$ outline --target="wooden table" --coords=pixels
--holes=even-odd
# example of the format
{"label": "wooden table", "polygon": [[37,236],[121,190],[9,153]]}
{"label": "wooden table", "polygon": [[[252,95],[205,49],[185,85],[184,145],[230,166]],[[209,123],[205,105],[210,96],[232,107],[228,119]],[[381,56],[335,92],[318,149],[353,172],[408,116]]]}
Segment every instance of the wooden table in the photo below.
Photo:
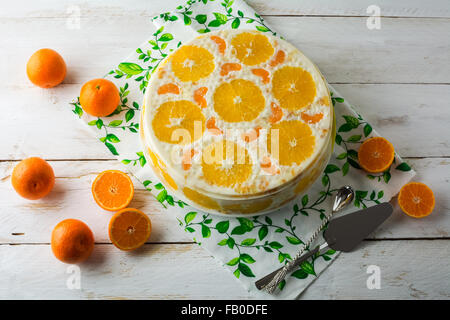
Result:
{"label": "wooden table", "polygon": [[[83,82],[103,75],[150,34],[153,29],[149,18],[176,5],[177,1],[88,1],[29,0],[2,3],[0,13],[0,84],[1,108],[0,131],[0,298],[42,298],[171,299],[250,298],[248,294],[234,278],[179,228],[174,218],[141,190],[137,190],[132,205],[150,214],[155,231],[142,250],[130,253],[121,252],[110,244],[107,234],[107,224],[111,215],[99,209],[92,199],[90,186],[97,172],[121,167],[71,113],[68,103],[77,95]],[[369,30],[366,25],[370,0],[330,0],[276,1],[250,0],[250,5],[263,14],[269,23],[316,62],[334,87],[365,115],[377,130],[391,140],[398,151],[418,172],[417,179],[431,185],[437,199],[436,209],[430,217],[420,220],[409,218],[398,210],[358,251],[341,255],[303,294],[302,298],[354,299],[371,298],[450,299],[450,197],[449,193],[450,167],[450,6],[447,0],[377,0],[381,13],[381,30]],[[81,289],[68,289],[66,284],[73,271],[53,257],[49,244],[51,230],[60,220],[75,217],[86,222],[94,231],[97,244],[90,260],[81,266]],[[32,202],[22,199],[11,189],[10,174],[17,161],[29,156],[40,156],[49,160],[57,175],[55,190],[46,200]],[[40,47],[50,47],[60,52],[68,64],[68,73],[63,85],[46,90],[33,86],[26,77],[25,67],[28,57]],[[381,267],[381,289],[367,290],[367,268],[370,264]],[[73,27],[69,20],[79,10],[81,16],[79,29]]]}

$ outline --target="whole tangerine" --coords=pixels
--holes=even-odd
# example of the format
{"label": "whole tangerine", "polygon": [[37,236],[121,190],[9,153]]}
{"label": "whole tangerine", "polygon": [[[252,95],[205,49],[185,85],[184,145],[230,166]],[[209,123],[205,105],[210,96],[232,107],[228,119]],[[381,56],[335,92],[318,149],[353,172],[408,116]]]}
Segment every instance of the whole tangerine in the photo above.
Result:
{"label": "whole tangerine", "polygon": [[61,83],[65,78],[67,69],[65,61],[59,53],[49,48],[45,48],[37,51],[30,57],[27,63],[27,76],[32,83],[43,88],[49,88],[54,87]]}
{"label": "whole tangerine", "polygon": [[31,157],[26,159],[25,159],[18,163],[13,170],[11,177],[11,182],[13,187],[18,194],[23,197],[30,200],[36,200],[44,197],[49,194],[53,187],[55,182],[55,178],[53,169],[45,160],[38,157]]}
{"label": "whole tangerine", "polygon": [[82,87],[80,93],[80,103],[84,111],[92,116],[103,117],[110,115],[116,110],[120,102],[120,98],[119,91],[113,82],[106,79],[94,79],[85,83]]}
{"label": "whole tangerine", "polygon": [[90,228],[82,221],[74,219],[66,219],[56,225],[52,232],[51,239],[51,248],[56,258],[65,263],[71,264],[80,263],[86,260],[92,253],[94,246],[94,237]]}

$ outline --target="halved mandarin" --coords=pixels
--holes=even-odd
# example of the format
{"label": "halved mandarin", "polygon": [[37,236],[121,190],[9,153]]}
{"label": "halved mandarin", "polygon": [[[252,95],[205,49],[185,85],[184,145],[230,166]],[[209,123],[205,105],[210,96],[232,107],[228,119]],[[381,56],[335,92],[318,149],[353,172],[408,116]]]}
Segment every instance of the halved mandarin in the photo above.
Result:
{"label": "halved mandarin", "polygon": [[240,184],[247,180],[252,171],[252,163],[247,150],[232,141],[226,140],[222,140],[217,142],[212,143],[204,148],[202,159],[202,170],[205,180],[209,182],[210,184],[225,187],[232,187]]}
{"label": "halved mandarin", "polygon": [[169,101],[162,104],[158,109],[152,123],[152,127],[156,137],[161,141],[173,144],[188,144],[201,138],[205,128],[205,117],[200,108],[190,101],[186,100],[181,100],[177,101]]}
{"label": "halved mandarin", "polygon": [[125,251],[135,250],[145,244],[151,233],[152,227],[150,218],[140,210],[132,208],[126,208],[117,212],[111,219],[109,225],[109,237],[112,243],[118,248]]}
{"label": "halved mandarin", "polygon": [[389,168],[394,160],[395,154],[394,148],[392,144],[386,139],[382,137],[375,137],[367,139],[363,142],[358,151],[358,158],[360,166],[366,171],[372,173],[378,173],[383,172]]}
{"label": "halved mandarin", "polygon": [[214,56],[206,49],[202,47],[185,45],[181,47],[173,53],[172,60],[172,70],[177,78],[184,82],[193,81],[197,81],[210,75],[213,71],[215,67],[214,60]]}
{"label": "halved mandarin", "polygon": [[234,51],[235,56],[243,63],[250,66],[257,65],[262,63],[268,60],[272,56],[274,52],[274,48],[265,35],[259,33],[253,32],[244,32],[235,36],[231,41]]}
{"label": "halved mandarin", "polygon": [[134,186],[129,176],[124,172],[117,170],[107,170],[102,172],[97,176],[92,185],[92,192],[94,199],[99,206],[104,209],[110,211],[116,211],[124,208],[128,206],[132,199],[134,194]]}
{"label": "halved mandarin", "polygon": [[314,101],[316,94],[316,86],[311,74],[307,71],[299,67],[286,66],[275,71],[272,80],[272,90],[274,97],[278,100],[281,107],[290,110],[299,110],[307,106]]}
{"label": "halved mandarin", "polygon": [[432,190],[426,185],[422,183],[418,182],[410,182],[405,185],[401,188],[399,193],[398,200],[399,205],[403,212],[412,217],[417,218],[421,218],[429,215],[433,210],[435,206],[435,198]]}
{"label": "halved mandarin", "polygon": [[213,94],[214,105],[214,109],[222,119],[228,122],[234,122],[251,121],[257,118],[265,106],[265,99],[260,88],[251,81],[242,79],[237,79],[230,82],[221,83]]}
{"label": "halved mandarin", "polygon": [[278,158],[279,164],[289,166],[295,164],[300,164],[305,160],[310,157],[314,150],[315,146],[315,139],[309,126],[303,122],[298,120],[288,120],[279,122],[271,126],[268,133],[267,146],[268,151],[274,158]]}

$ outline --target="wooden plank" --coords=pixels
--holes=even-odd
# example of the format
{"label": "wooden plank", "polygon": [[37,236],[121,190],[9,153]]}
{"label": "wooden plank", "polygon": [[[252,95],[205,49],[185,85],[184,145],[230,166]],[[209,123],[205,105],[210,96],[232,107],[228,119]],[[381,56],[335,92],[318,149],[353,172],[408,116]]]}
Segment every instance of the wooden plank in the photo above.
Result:
{"label": "wooden plank", "polygon": [[[80,84],[62,85],[56,88],[44,90],[33,86],[18,86],[12,85],[0,86],[0,91],[3,101],[2,117],[0,117],[0,126],[3,137],[9,137],[0,143],[0,159],[21,159],[34,154],[49,159],[114,159],[109,151],[99,143],[87,126],[76,118],[71,112],[69,101],[79,93]],[[445,107],[450,99],[449,85],[400,85],[394,84],[374,85],[340,84],[334,86],[350,103],[356,107],[379,132],[393,142],[397,150],[402,156],[413,157],[443,157],[450,156],[450,126],[450,109]]]}
{"label": "wooden plank", "polygon": [[[450,83],[450,38],[447,33],[450,28],[450,19],[382,18],[380,30],[369,30],[366,26],[366,19],[358,17],[268,17],[267,21],[291,42],[305,52],[321,69],[331,83]],[[68,73],[65,83],[83,83],[92,78],[102,76],[124,58],[142,42],[151,35],[152,27],[148,17],[137,16],[127,20],[127,28],[123,28],[123,16],[97,17],[88,17],[81,19],[81,29],[67,30],[65,18],[1,18],[0,23],[0,32],[2,36],[0,47],[0,66],[7,77],[0,78],[0,84],[29,85],[23,70],[28,57],[38,48],[51,47],[61,52],[68,64]]]}
{"label": "wooden plank", "polygon": [[[304,0],[300,1],[292,0],[279,0],[275,1],[259,0],[247,0],[246,2],[262,15],[302,15],[325,16],[333,15],[350,16],[367,16],[367,6],[375,4],[380,7],[382,16],[405,17],[450,17],[450,9],[447,0],[422,1],[418,0],[379,0],[375,3],[370,0]],[[92,16],[144,16],[151,17],[159,13],[173,9],[184,1],[176,0],[157,1],[150,3],[140,0],[128,0],[125,7],[121,0],[98,1],[99,0],[86,2],[81,0],[62,1],[50,0],[42,0],[38,2],[34,1],[20,2],[9,3],[7,8],[0,12],[0,17],[67,17],[70,13],[67,9],[73,6],[79,6],[81,14]]]}
{"label": "wooden plank", "polygon": [[[11,187],[10,180],[10,174],[16,162],[0,162],[0,243],[49,243],[51,231],[59,221],[69,218],[76,218],[86,222],[93,230],[97,243],[110,243],[107,231],[107,225],[112,214],[99,208],[94,201],[91,194],[91,184],[96,175],[100,172],[107,169],[124,169],[122,165],[115,161],[104,162],[100,161],[51,161],[57,176],[55,189],[48,198],[37,201],[30,201],[20,198]],[[419,172],[417,179],[430,185],[435,192],[437,200],[435,211],[429,217],[422,219],[411,218],[402,213],[397,208],[390,220],[384,223],[373,237],[378,239],[393,238],[448,238],[450,233],[450,196],[447,191],[450,178],[450,160],[437,158],[410,160],[411,165]],[[130,206],[138,208],[149,214],[153,224],[153,233],[148,241],[157,243],[164,242],[188,242],[192,239],[179,227],[177,222],[169,210],[164,210],[136,181],[136,194]]]}
{"label": "wooden plank", "polygon": [[[194,244],[174,244],[168,245],[148,244],[139,250],[131,253],[122,252],[111,245],[97,245],[90,259],[86,262],[80,265],[80,290],[68,288],[66,283],[73,274],[68,265],[61,263],[54,258],[48,245],[0,245],[0,299],[35,299],[41,296],[50,299],[238,299],[255,298],[253,294],[247,292],[234,277],[221,266],[200,247]],[[450,295],[450,283],[441,277],[450,262],[450,240],[416,240],[412,241],[366,241],[359,250],[349,253],[343,253],[306,291],[300,298],[304,299],[448,299]],[[377,265],[381,272],[381,289],[367,290],[366,282],[369,275],[366,268],[370,265]]]}
{"label": "wooden plank", "polygon": [[[301,295],[302,299],[413,299],[419,300],[432,299],[450,299],[450,283],[446,277],[447,272],[450,261],[450,240],[429,240],[417,241],[390,241],[364,242],[362,248],[351,253],[342,253],[336,261]],[[379,266],[381,273],[381,288],[368,290],[367,285],[367,280],[370,275],[367,271],[370,265]]]}

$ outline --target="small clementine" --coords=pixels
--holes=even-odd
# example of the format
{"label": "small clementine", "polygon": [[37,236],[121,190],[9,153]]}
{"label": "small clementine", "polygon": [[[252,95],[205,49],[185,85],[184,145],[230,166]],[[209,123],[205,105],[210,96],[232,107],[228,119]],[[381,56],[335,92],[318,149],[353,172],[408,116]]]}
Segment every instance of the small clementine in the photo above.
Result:
{"label": "small clementine", "polygon": [[45,48],[37,51],[30,57],[27,63],[27,75],[30,81],[34,84],[40,87],[45,88],[50,88],[56,86],[61,83],[64,79],[66,75],[66,66],[65,62],[59,53],[51,49]]}
{"label": "small clementine", "polygon": [[65,263],[73,264],[85,261],[92,253],[94,246],[94,237],[90,228],[82,221],[74,219],[66,219],[57,224],[53,230],[51,237],[51,248],[56,258]]}
{"label": "small clementine", "polygon": [[106,79],[93,79],[84,84],[80,92],[80,103],[84,111],[89,114],[93,116],[102,117],[109,115],[115,111],[120,102],[120,97],[119,92],[117,88],[114,83]]}
{"label": "small clementine", "polygon": [[23,160],[17,164],[13,170],[11,177],[11,183],[18,194],[27,199],[32,200],[36,200],[44,197],[49,194],[53,187],[55,182],[54,172],[51,166],[44,160],[38,157],[32,157]]}

